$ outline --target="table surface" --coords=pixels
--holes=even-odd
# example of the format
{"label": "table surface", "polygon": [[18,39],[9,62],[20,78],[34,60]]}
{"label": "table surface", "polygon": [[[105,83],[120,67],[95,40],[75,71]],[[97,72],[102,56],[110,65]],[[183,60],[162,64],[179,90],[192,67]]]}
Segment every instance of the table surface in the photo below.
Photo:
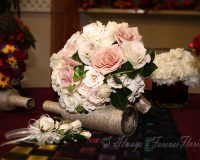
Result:
{"label": "table surface", "polygon": [[[192,160],[200,159],[200,124],[199,126],[200,118],[200,95],[198,94],[190,94],[188,98],[188,105],[186,108],[178,109],[170,109],[171,111],[176,124],[183,138],[184,137],[188,137],[187,141],[187,145],[185,145],[185,148],[187,152],[188,158]],[[56,100],[56,96],[54,92],[51,88],[30,88],[26,89],[28,92],[30,97],[32,97],[35,101],[35,106],[33,109],[29,110],[21,108],[17,108],[13,111],[6,112],[4,111],[0,111],[0,144],[4,143],[7,140],[4,138],[4,134],[8,131],[15,129],[27,127],[28,125],[28,121],[31,119],[38,119],[42,114],[46,114],[47,113],[51,115],[55,115],[52,113],[50,113],[43,111],[42,107],[42,103],[46,100]],[[15,145],[6,145],[8,146],[0,147],[0,155],[3,155],[9,151]],[[196,145],[193,144],[196,143]]]}

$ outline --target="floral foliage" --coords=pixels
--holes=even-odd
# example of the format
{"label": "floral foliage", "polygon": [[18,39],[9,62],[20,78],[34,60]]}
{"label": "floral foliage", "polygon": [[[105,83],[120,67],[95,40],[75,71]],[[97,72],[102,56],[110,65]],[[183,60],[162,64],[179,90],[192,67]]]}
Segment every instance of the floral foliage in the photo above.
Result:
{"label": "floral foliage", "polygon": [[97,22],[89,24],[83,27],[83,31],[74,33],[62,49],[57,53],[52,54],[50,65],[53,71],[51,76],[53,89],[57,92],[60,97],[59,101],[61,106],[70,112],[86,113],[104,107],[106,103],[110,103],[115,107],[122,110],[127,107],[128,102],[134,103],[137,98],[144,92],[144,82],[142,77],[150,76],[151,74],[156,68],[155,64],[153,63],[154,55],[154,51],[151,49],[146,49],[143,44],[141,35],[139,33],[137,27],[129,27],[127,23],[108,22],[106,26],[97,21]]}

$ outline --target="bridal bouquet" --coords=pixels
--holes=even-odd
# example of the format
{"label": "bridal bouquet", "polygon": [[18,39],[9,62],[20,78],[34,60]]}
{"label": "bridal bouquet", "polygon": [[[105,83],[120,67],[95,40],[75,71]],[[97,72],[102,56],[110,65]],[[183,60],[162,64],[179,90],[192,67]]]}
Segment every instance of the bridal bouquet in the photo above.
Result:
{"label": "bridal bouquet", "polygon": [[121,110],[125,110],[129,102],[133,104],[143,91],[144,92],[144,85],[143,77],[150,76],[153,71],[158,67],[153,63],[154,57],[154,51],[151,49],[146,49],[142,41],[142,38],[138,31],[138,27],[129,27],[127,23],[123,23],[109,22],[105,25],[98,21],[97,22],[86,25],[81,32],[77,32],[71,36],[64,46],[59,52],[52,55],[50,59],[50,65],[52,69],[52,74],[51,76],[53,89],[60,95],[59,102],[60,106],[70,112],[77,113],[87,113],[104,107],[108,104],[111,104],[115,107]]}
{"label": "bridal bouquet", "polygon": [[186,85],[194,87],[195,86],[199,83],[200,79],[200,74],[197,57],[193,55],[188,51],[182,48],[175,48],[177,49],[172,49],[168,52],[165,52],[160,54],[156,54],[154,62],[158,67],[152,74],[151,77],[153,81],[160,85],[166,84],[169,85],[175,84],[177,82],[181,82]]}

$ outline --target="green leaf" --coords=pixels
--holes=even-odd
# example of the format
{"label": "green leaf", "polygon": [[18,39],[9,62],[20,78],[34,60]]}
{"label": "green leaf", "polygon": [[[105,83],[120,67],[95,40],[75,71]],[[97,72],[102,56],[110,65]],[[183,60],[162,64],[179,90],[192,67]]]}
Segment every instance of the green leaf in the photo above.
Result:
{"label": "green leaf", "polygon": [[74,91],[75,87],[76,86],[70,85],[67,87],[67,90],[71,93]]}
{"label": "green leaf", "polygon": [[133,79],[139,74],[140,74],[143,69],[142,67],[141,69],[139,69],[129,73],[128,76],[129,78]]}
{"label": "green leaf", "polygon": [[82,107],[84,106],[79,105],[76,109],[77,112],[79,113],[83,113],[87,114],[89,112],[87,111]]}
{"label": "green leaf", "polygon": [[157,69],[157,66],[153,63],[147,63],[144,67],[141,74],[142,74],[142,76],[146,77],[150,76],[155,69]]}
{"label": "green leaf", "polygon": [[72,59],[77,61],[81,61],[80,58],[78,54],[78,52],[76,52],[72,57]]}
{"label": "green leaf", "polygon": [[116,84],[122,84],[121,80],[115,75],[113,75],[113,79]]}
{"label": "green leaf", "polygon": [[125,87],[123,88],[118,90],[114,93],[115,92],[112,92],[110,97],[111,99],[111,104],[118,109],[123,110],[125,110],[127,108],[128,100],[128,96],[132,93],[131,90]]}
{"label": "green leaf", "polygon": [[71,141],[78,140],[76,141],[86,140],[86,139],[83,135],[79,134],[68,134],[64,136],[63,139],[63,140],[67,141]]}
{"label": "green leaf", "polygon": [[80,80],[84,78],[85,76],[84,66],[77,66],[75,69],[74,75],[73,76],[73,80],[79,81]]}
{"label": "green leaf", "polygon": [[111,73],[111,75],[115,74],[119,74],[128,73],[134,71],[132,64],[128,61],[126,63],[122,64],[122,66],[118,69],[115,71]]}
{"label": "green leaf", "polygon": [[148,49],[147,50],[147,54],[149,54],[151,58],[151,62],[153,62],[155,58],[155,53],[154,49],[150,48]]}

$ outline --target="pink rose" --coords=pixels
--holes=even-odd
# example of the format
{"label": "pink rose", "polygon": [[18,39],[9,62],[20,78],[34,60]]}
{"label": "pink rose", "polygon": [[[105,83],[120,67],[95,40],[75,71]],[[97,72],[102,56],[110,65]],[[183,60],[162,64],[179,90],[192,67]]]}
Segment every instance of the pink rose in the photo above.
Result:
{"label": "pink rose", "polygon": [[118,46],[119,45],[113,45],[111,46],[106,48],[102,48],[98,50],[97,51],[94,55],[91,60],[92,68],[93,66],[96,70],[104,75],[111,72],[115,70],[121,65],[123,57],[123,54],[121,50]]}
{"label": "pink rose", "polygon": [[71,85],[69,84],[73,84],[74,81],[73,80],[74,71],[73,68],[72,68],[68,66],[64,66],[59,72],[58,77],[59,75],[60,83],[61,83],[61,87],[65,87]]}
{"label": "pink rose", "polygon": [[76,46],[75,45],[71,45],[66,48],[63,48],[64,56],[65,57],[70,57],[77,52]]}
{"label": "pink rose", "polygon": [[139,33],[138,30],[138,28],[136,27],[128,28],[122,27],[120,27],[115,31],[114,36],[118,43],[119,44],[120,44],[125,41],[141,40],[142,38]]}
{"label": "pink rose", "polygon": [[65,61],[67,65],[71,67],[75,67],[79,65],[81,65],[81,63],[72,59],[73,58],[65,58]]}
{"label": "pink rose", "polygon": [[81,65],[81,63],[72,59],[71,57],[77,52],[76,47],[73,45],[69,46],[68,48],[64,48],[63,51],[63,55],[64,53],[63,58],[65,61],[67,66],[68,65],[72,67],[74,67],[80,65]]}

